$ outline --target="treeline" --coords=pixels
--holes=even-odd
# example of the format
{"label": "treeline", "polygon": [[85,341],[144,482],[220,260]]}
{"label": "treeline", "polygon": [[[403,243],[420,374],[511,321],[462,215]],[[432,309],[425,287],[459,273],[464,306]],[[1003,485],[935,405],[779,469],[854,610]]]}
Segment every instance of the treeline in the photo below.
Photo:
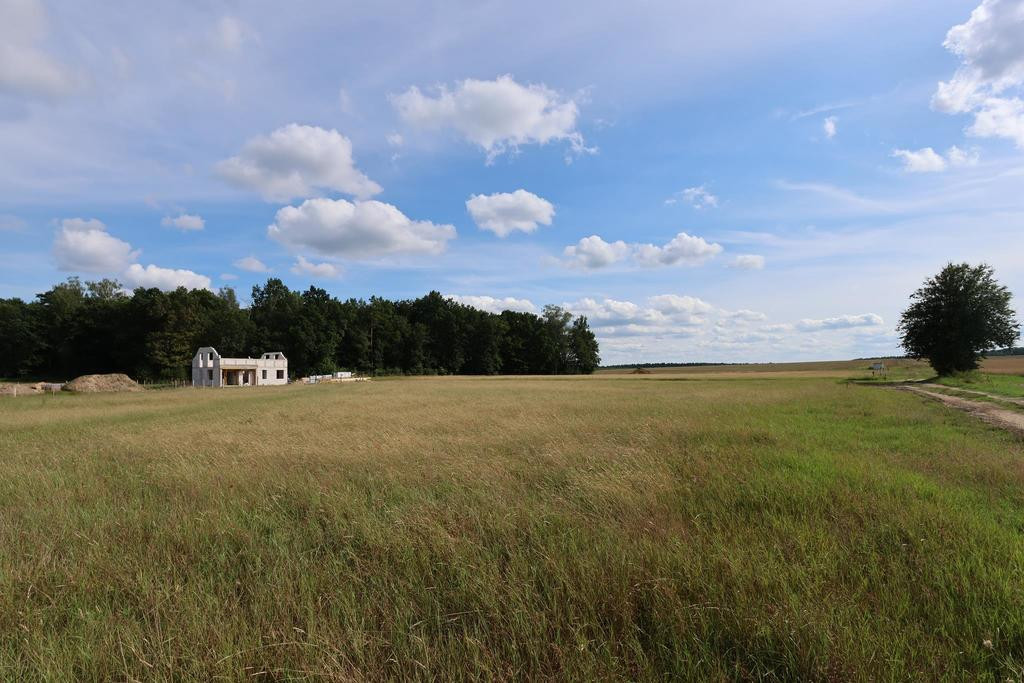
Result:
{"label": "treeline", "polygon": [[629,368],[644,369],[672,368],[679,367],[699,367],[729,365],[738,365],[742,363],[693,362],[648,362],[646,363],[636,363],[609,365],[600,366],[603,369],[631,369]]}
{"label": "treeline", "polygon": [[416,300],[393,301],[381,298],[339,300],[316,286],[302,292],[292,291],[277,278],[253,288],[250,307],[241,307],[233,289],[165,291],[139,288],[128,295],[117,281],[82,282],[73,277],[28,301],[0,298],[0,377],[66,379],[86,373],[124,372],[139,380],[190,379],[191,359],[199,346],[214,346],[223,356],[256,356],[265,351],[282,351],[289,358],[289,374],[296,376],[346,370],[369,374],[588,374],[599,366],[598,344],[584,317],[576,317],[556,306],[546,306],[542,314],[506,311],[498,314],[477,310],[432,292]]}
{"label": "treeline", "polygon": [[1009,356],[1024,355],[1024,347],[1014,347],[994,351],[990,351],[985,354],[988,356]]}

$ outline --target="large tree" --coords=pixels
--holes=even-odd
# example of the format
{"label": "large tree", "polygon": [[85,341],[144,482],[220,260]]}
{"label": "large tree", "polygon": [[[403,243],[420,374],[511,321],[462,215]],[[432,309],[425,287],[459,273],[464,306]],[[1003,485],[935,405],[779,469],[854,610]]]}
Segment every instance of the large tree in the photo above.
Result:
{"label": "large tree", "polygon": [[992,267],[984,264],[976,266],[950,263],[937,275],[928,279],[911,297],[911,304],[903,313],[898,327],[903,347],[911,357],[926,359],[940,375],[976,369],[986,351],[1011,346],[1019,336],[1020,328],[1011,305],[1012,296],[1008,289],[996,281]]}

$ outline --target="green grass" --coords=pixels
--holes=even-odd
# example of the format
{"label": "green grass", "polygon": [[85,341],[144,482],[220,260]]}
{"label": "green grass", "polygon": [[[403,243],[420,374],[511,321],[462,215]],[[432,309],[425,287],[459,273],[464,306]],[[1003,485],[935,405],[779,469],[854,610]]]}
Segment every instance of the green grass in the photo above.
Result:
{"label": "green grass", "polygon": [[1024,444],[1015,437],[913,394],[822,379],[703,379],[610,376],[585,378],[407,379],[346,385],[197,391],[173,390],[114,396],[42,396],[0,400],[0,678],[4,680],[511,679],[1019,679],[1024,661]]}
{"label": "green grass", "polygon": [[975,371],[937,378],[936,382],[950,387],[985,392],[1015,398],[1024,398],[1024,375],[992,374]]}

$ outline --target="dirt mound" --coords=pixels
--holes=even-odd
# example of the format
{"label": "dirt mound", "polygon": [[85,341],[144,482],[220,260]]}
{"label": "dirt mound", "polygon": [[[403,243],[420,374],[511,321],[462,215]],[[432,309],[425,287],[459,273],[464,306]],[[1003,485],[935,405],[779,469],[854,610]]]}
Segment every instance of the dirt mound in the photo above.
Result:
{"label": "dirt mound", "polygon": [[141,386],[125,374],[116,373],[112,374],[95,374],[81,376],[69,382],[63,387],[65,391],[80,393],[119,392],[134,392],[143,390]]}
{"label": "dirt mound", "polygon": [[43,393],[44,389],[43,382],[28,384],[0,383],[0,396],[17,396],[37,394]]}

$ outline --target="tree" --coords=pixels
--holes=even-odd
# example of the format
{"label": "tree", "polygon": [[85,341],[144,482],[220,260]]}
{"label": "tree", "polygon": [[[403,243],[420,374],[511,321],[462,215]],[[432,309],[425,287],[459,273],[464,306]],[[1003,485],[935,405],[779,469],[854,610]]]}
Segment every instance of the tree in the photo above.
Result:
{"label": "tree", "polygon": [[558,306],[549,304],[544,306],[542,314],[545,332],[545,348],[544,352],[547,362],[546,372],[554,374],[564,373],[568,370],[569,356],[569,326],[572,320],[572,314]]}
{"label": "tree", "polygon": [[1019,336],[1020,328],[1010,304],[1012,294],[995,280],[993,270],[989,265],[950,264],[937,275],[929,279],[911,295],[911,304],[903,313],[898,327],[903,348],[914,358],[926,358],[940,375],[976,369],[986,351],[1011,346]]}
{"label": "tree", "polygon": [[574,320],[569,332],[569,347],[570,365],[575,373],[586,374],[592,374],[600,364],[599,347],[595,336],[589,327],[586,316],[580,316]]}

